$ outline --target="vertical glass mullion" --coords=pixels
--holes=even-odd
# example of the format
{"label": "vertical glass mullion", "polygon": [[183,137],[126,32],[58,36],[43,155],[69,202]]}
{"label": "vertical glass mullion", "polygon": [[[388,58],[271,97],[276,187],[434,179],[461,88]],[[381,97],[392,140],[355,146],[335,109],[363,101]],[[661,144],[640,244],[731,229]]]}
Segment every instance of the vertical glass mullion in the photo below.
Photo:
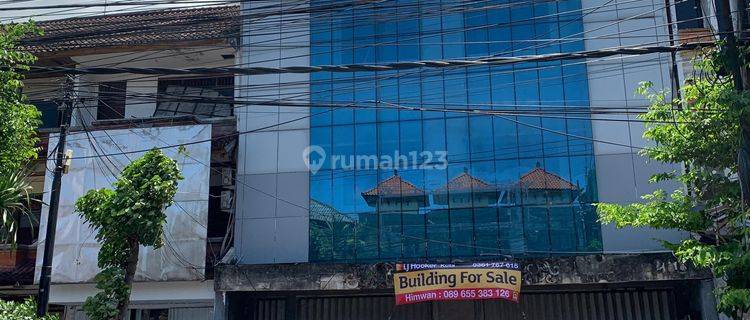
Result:
{"label": "vertical glass mullion", "polygon": [[[498,186],[501,205],[497,208],[498,222],[498,240],[501,253],[511,253],[522,251],[524,239],[523,233],[524,227],[513,196],[514,187],[519,177],[518,166],[518,131],[515,116],[492,117],[493,135],[493,157],[495,161],[495,181]],[[513,51],[510,10],[508,0],[497,0],[492,3],[499,5],[494,9],[490,9],[488,13],[488,22],[491,26],[488,33],[489,45],[489,54],[494,55],[511,55]],[[491,92],[492,110],[511,112],[516,110],[515,95],[514,66],[497,66],[491,68]]]}
{"label": "vertical glass mullion", "polygon": [[[406,156],[408,160],[406,167],[399,169],[400,174],[404,180],[412,184],[419,190],[424,190],[424,173],[419,167],[418,156],[422,151],[423,140],[422,135],[422,112],[411,110],[399,110],[399,153]],[[420,212],[424,202],[421,198],[410,194],[404,194],[401,210],[402,232],[402,256],[405,260],[424,257],[424,246],[423,242],[425,237],[424,219]],[[403,0],[399,2],[399,18],[397,30],[399,47],[398,56],[398,61],[416,61],[420,59],[419,40],[420,29],[419,10],[418,2],[413,0]],[[411,70],[398,73],[398,106],[415,106],[419,104],[421,97],[420,72]]]}
{"label": "vertical glass mullion", "polygon": [[[432,193],[428,199],[429,206],[426,215],[426,227],[427,257],[432,258],[444,258],[450,256],[450,235],[449,212],[446,205],[438,205],[433,191],[447,184],[447,170],[425,170],[425,190]],[[423,149],[435,154],[447,151],[446,140],[447,135],[446,128],[446,113],[439,111],[425,111],[423,117]],[[443,48],[441,35],[442,29],[442,16],[432,14],[423,16],[420,25],[420,30],[423,36],[422,41],[421,59],[431,59],[438,60],[443,58]],[[445,91],[443,70],[425,70],[421,72],[421,88],[420,92],[422,105],[431,109],[445,109]]]}

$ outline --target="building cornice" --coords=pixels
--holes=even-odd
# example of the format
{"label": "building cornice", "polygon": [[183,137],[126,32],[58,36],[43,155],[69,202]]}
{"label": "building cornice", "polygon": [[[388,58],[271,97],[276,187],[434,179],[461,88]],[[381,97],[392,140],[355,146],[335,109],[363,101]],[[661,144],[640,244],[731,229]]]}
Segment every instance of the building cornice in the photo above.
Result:
{"label": "building cornice", "polygon": [[[630,254],[605,254],[527,259],[519,259],[523,266],[523,286],[544,286],[574,284],[592,284],[701,279],[713,278],[709,271],[679,262],[671,252],[658,253]],[[395,267],[394,263],[349,264],[299,263],[293,264],[240,265],[221,265],[216,268],[215,285],[216,291],[301,291],[340,290],[368,290],[392,288],[393,282],[392,277]]]}

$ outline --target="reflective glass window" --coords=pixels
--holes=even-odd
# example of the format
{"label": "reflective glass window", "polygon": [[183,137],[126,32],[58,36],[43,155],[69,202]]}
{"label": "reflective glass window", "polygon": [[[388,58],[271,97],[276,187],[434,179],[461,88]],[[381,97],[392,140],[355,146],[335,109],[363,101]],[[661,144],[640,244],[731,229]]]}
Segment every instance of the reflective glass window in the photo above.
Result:
{"label": "reflective glass window", "polygon": [[[319,146],[327,153],[320,171],[310,174],[310,261],[322,262],[393,261],[431,261],[451,259],[495,259],[499,256],[534,256],[565,255],[602,251],[601,230],[594,209],[597,193],[590,118],[583,112],[589,108],[587,68],[583,61],[561,61],[492,66],[481,66],[342,73],[312,73],[310,99],[314,109],[311,119],[310,144]],[[310,16],[311,65],[340,64],[378,64],[424,60],[461,59],[494,56],[514,56],[583,50],[580,0],[535,3],[495,0],[459,5],[454,1],[399,0],[373,3]]]}

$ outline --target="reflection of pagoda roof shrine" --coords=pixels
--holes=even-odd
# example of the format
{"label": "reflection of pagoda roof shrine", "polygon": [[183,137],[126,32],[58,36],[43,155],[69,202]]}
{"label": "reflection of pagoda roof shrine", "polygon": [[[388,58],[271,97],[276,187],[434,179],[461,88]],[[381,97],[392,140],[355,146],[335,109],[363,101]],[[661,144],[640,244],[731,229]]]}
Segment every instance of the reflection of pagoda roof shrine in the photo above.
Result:
{"label": "reflection of pagoda roof shrine", "polygon": [[[452,200],[449,199],[483,198],[482,202],[487,204],[497,202],[497,187],[493,186],[482,180],[475,177],[465,171],[447,182],[448,183],[438,188],[433,191],[434,200],[435,204],[446,205]],[[468,204],[470,200],[463,200]]]}
{"label": "reflection of pagoda roof shrine", "polygon": [[434,190],[434,193],[459,192],[478,192],[489,191],[493,192],[496,191],[496,187],[493,186],[480,179],[477,178],[471,175],[464,171],[463,173],[450,180],[448,183]]}
{"label": "reflection of pagoda roof shrine", "polygon": [[405,180],[394,171],[394,175],[380,182],[375,188],[362,192],[362,195],[368,205],[373,207],[377,206],[378,200],[412,198],[424,204],[426,202],[425,191],[416,187],[415,185]]}
{"label": "reflection of pagoda roof shrine", "polygon": [[[502,188],[488,183],[472,175],[465,171],[452,179],[442,186],[432,191],[436,204],[448,204],[448,198],[470,196],[484,198],[488,201],[495,202],[501,191],[509,185]],[[394,175],[382,181],[375,187],[362,193],[363,197],[369,206],[376,207],[380,201],[416,201],[420,207],[427,205],[426,192],[400,176],[394,171]],[[513,184],[514,188],[520,188],[525,190],[554,191],[580,191],[577,186],[557,175],[549,172],[538,166],[532,170],[521,176],[517,183]]]}
{"label": "reflection of pagoda roof shrine", "polygon": [[525,189],[550,190],[571,190],[573,191],[578,190],[578,187],[557,175],[548,172],[540,167],[536,167],[536,168],[522,176],[519,181],[520,186]]}

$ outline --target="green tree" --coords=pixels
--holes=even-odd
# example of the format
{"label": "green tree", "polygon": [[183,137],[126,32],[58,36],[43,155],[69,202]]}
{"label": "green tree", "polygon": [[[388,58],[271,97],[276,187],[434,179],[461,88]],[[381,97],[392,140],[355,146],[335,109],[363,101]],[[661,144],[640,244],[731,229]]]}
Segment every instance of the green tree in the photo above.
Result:
{"label": "green tree", "polygon": [[114,190],[106,189],[92,190],[76,201],[76,209],[80,216],[97,229],[96,239],[102,244],[98,257],[98,265],[102,270],[96,277],[97,288],[101,291],[85,301],[84,310],[92,320],[124,319],[129,303],[130,292],[138,260],[139,246],[162,247],[163,227],[166,221],[165,209],[172,204],[179,180],[183,179],[175,161],[164,155],[161,151],[155,149],[148,152],[128,165],[114,184]]}
{"label": "green tree", "polygon": [[23,173],[28,162],[36,158],[37,150],[35,146],[38,141],[36,131],[40,121],[40,114],[34,106],[27,103],[27,99],[21,90],[23,86],[23,73],[29,70],[29,65],[36,61],[36,57],[29,53],[17,49],[23,38],[41,32],[35,27],[33,22],[20,24],[8,24],[0,27],[0,214],[0,233],[3,243],[15,243],[15,237],[17,228],[16,224],[19,217],[24,214],[28,215],[30,186],[27,182]]}
{"label": "green tree", "polygon": [[53,314],[49,314],[43,317],[38,317],[36,314],[36,304],[33,299],[27,299],[23,302],[7,301],[0,300],[0,319],[7,320],[59,320],[58,316]]}
{"label": "green tree", "polygon": [[748,232],[747,211],[742,206],[739,183],[736,177],[738,165],[737,157],[740,137],[739,123],[741,117],[748,117],[749,94],[735,90],[731,76],[725,76],[725,56],[717,50],[707,50],[694,62],[695,74],[685,83],[681,99],[669,99],[665,92],[654,90],[650,83],[643,83],[638,92],[648,98],[651,103],[648,112],[639,117],[647,122],[644,137],[654,142],[653,146],[643,149],[641,154],[655,161],[683,165],[685,169],[656,174],[651,177],[651,182],[678,181],[685,187],[671,191],[659,190],[643,196],[644,202],[624,206],[613,204],[598,204],[598,210],[601,220],[606,223],[613,223],[618,227],[632,226],[637,227],[646,226],[688,231],[692,236],[678,243],[662,242],[683,262],[710,269],[724,283],[716,288],[718,310],[728,316],[739,319],[750,310],[750,256],[747,239]]}
{"label": "green tree", "polygon": [[36,144],[38,140],[36,133],[37,128],[40,123],[40,113],[35,106],[29,104],[26,97],[22,92],[24,75],[29,69],[29,65],[35,62],[36,58],[33,54],[18,50],[21,40],[31,35],[40,34],[39,30],[32,22],[19,24],[8,24],[0,27],[0,174],[21,169],[28,161],[37,158],[37,151]]}

